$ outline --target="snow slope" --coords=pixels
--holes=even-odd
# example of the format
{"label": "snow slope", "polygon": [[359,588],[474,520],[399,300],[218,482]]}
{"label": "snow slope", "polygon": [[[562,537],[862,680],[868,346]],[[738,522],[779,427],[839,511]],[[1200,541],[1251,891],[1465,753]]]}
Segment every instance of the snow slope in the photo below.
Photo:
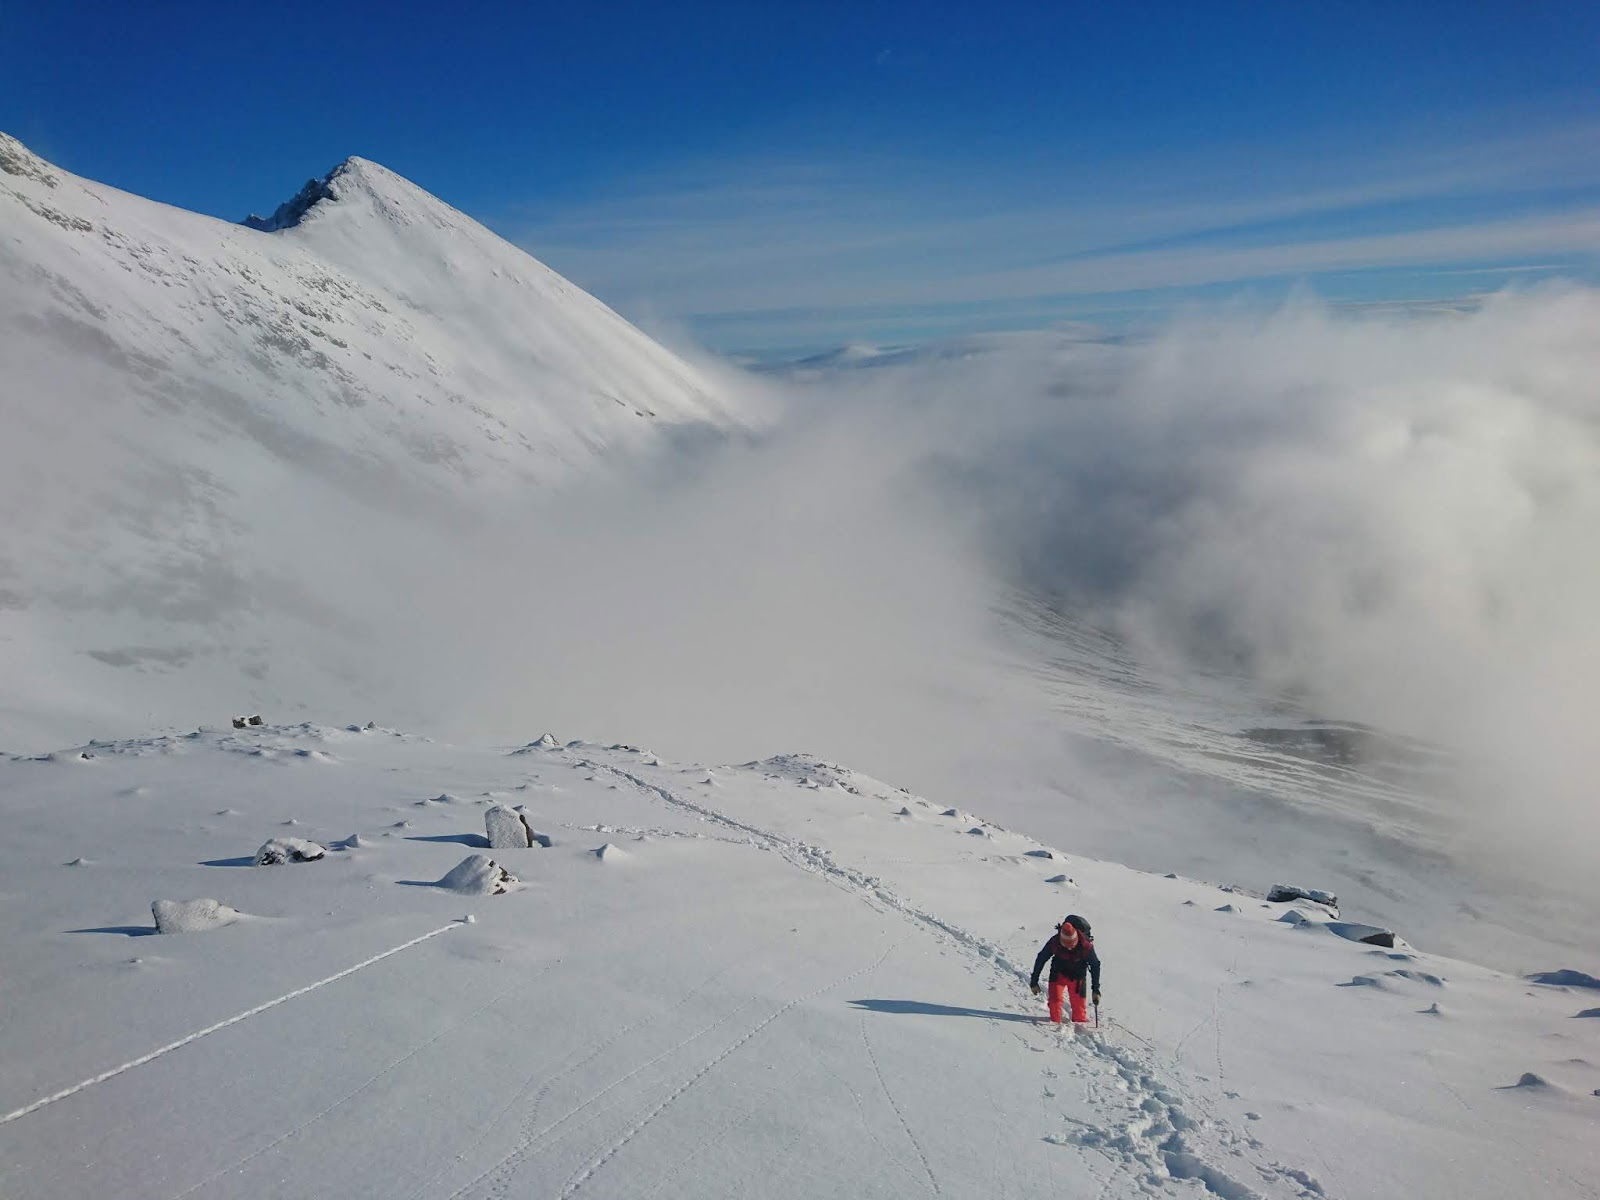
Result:
{"label": "snow slope", "polygon": [[0,133],[0,518],[0,722],[8,747],[50,745],[103,730],[147,728],[180,707],[173,698],[237,696],[255,706],[368,695],[391,652],[359,646],[367,614],[392,606],[411,574],[438,568],[465,532],[534,491],[578,483],[603,469],[634,470],[656,452],[744,426],[720,387],[538,262],[392,172],[354,157],[329,174],[296,224],[269,233],[185,212],[64,173]]}
{"label": "snow slope", "polygon": [[[385,729],[296,726],[150,738],[0,763],[7,826],[0,1071],[0,1192],[9,1197],[352,1196],[1337,1196],[1595,1196],[1600,1147],[1592,1136],[1600,1078],[1593,990],[1535,984],[1462,962],[1347,940],[1323,912],[1090,860],[803,755],[710,769],[627,747],[544,743],[509,751],[452,747]],[[1105,961],[1105,1025],[1099,1036],[1042,1028],[1021,974],[1065,911],[1089,916]],[[495,803],[522,805],[552,846],[491,852],[523,882],[505,895],[467,898],[434,885],[467,854],[484,853],[484,812]],[[207,933],[152,935],[151,900],[214,898],[244,915]],[[252,868],[256,846],[289,835],[331,847],[321,862]]]}

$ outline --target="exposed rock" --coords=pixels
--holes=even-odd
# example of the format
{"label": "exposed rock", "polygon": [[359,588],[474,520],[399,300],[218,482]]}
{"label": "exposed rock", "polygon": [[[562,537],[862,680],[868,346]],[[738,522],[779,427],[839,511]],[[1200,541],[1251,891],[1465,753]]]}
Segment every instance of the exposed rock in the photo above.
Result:
{"label": "exposed rock", "polygon": [[519,810],[502,805],[495,805],[485,810],[486,831],[490,848],[497,849],[527,848],[532,845],[529,827],[524,816]]}
{"label": "exposed rock", "polygon": [[496,849],[522,849],[537,845],[547,848],[552,844],[552,838],[534,829],[523,806],[509,807],[502,805],[495,805],[485,810],[486,831],[490,847]]}
{"label": "exposed rock", "polygon": [[1580,971],[1569,969],[1561,969],[1549,971],[1536,972],[1525,976],[1530,982],[1551,986],[1594,988],[1600,989],[1600,979]]}
{"label": "exposed rock", "polygon": [[58,186],[58,180],[46,163],[31,152],[20,141],[0,131],[0,172],[23,178],[31,179],[52,188]]}
{"label": "exposed rock", "polygon": [[276,865],[317,861],[325,856],[326,848],[316,842],[295,838],[270,839],[258,849],[254,858],[254,866]]}
{"label": "exposed rock", "polygon": [[1336,910],[1338,903],[1336,895],[1322,890],[1302,888],[1294,885],[1274,884],[1266,897],[1269,902],[1285,902],[1301,899],[1308,900]]}
{"label": "exposed rock", "polygon": [[241,914],[236,910],[214,899],[204,898],[186,901],[160,900],[152,902],[152,910],[157,932],[164,934],[201,932],[231,924],[240,918]]}
{"label": "exposed rock", "polygon": [[262,217],[252,213],[239,224],[261,232],[276,232],[297,226],[308,211],[321,200],[335,198],[330,184],[338,169],[321,179],[310,179],[294,197],[277,208],[271,217]]}
{"label": "exposed rock", "polygon": [[1345,939],[1371,945],[1389,948],[1394,948],[1398,941],[1395,932],[1378,927],[1356,923],[1335,921],[1327,923],[1324,927]]}

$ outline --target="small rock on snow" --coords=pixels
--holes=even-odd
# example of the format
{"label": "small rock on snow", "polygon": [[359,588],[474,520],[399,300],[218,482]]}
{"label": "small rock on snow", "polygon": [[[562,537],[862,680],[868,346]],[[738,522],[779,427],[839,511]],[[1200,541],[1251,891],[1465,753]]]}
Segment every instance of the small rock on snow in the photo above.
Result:
{"label": "small rock on snow", "polygon": [[1371,945],[1393,948],[1397,943],[1396,935],[1391,931],[1379,927],[1356,923],[1335,921],[1327,923],[1325,928],[1345,939]]}
{"label": "small rock on snow", "polygon": [[1270,890],[1267,896],[1268,902],[1284,902],[1299,899],[1304,899],[1333,908],[1337,908],[1337,898],[1335,894],[1323,890],[1303,888],[1295,885],[1275,884]]}
{"label": "small rock on snow", "polygon": [[318,843],[296,838],[271,839],[258,849],[254,858],[254,866],[310,862],[324,858],[325,848]]}

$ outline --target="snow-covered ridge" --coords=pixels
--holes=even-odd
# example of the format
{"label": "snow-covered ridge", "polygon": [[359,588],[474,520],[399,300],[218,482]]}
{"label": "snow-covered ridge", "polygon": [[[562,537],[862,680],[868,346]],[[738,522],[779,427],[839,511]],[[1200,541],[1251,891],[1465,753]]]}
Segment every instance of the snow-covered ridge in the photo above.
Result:
{"label": "snow-covered ridge", "polygon": [[[1341,1197],[1517,1195],[1535,1177],[1554,1195],[1593,1195],[1596,1067],[1592,977],[1575,971],[1542,985],[1414,950],[1361,945],[1312,904],[1269,904],[1243,891],[1096,862],[803,754],[725,767],[678,763],[632,747],[545,738],[515,750],[459,748],[369,725],[200,731],[0,761],[8,814],[5,1021],[0,1032],[0,1188],[6,1195],[253,1196],[269,1185],[301,1194],[440,1195],[869,1195]],[[1074,1036],[1039,1027],[1024,976],[1051,926],[1070,910],[1090,917],[1105,967],[1101,1031]],[[536,817],[550,844],[487,851],[485,815],[510,804]],[[155,936],[150,902],[202,898],[229,918]],[[328,848],[316,861],[252,867],[252,848],[290,834]],[[463,895],[451,877],[488,870],[516,880]]]}
{"label": "snow-covered ridge", "polygon": [[330,183],[348,162],[327,176],[309,180],[294,197],[278,206],[270,217],[261,217],[253,213],[240,223],[247,227],[262,232],[277,232],[297,225],[315,203],[321,200],[336,198]]}

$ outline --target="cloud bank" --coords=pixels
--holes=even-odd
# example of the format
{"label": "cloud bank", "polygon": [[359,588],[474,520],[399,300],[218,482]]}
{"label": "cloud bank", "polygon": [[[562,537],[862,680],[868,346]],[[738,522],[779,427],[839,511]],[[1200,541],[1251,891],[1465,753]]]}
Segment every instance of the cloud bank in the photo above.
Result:
{"label": "cloud bank", "polygon": [[892,458],[947,510],[972,519],[963,544],[984,559],[992,577],[1115,629],[1142,659],[1171,669],[1243,672],[1267,698],[1291,698],[1307,713],[1363,721],[1451,748],[1470,768],[1457,786],[1472,815],[1516,816],[1497,836],[1558,846],[1573,829],[1595,830],[1593,727],[1600,718],[1600,559],[1594,550],[1600,497],[1600,294],[1583,288],[1500,294],[1472,314],[1426,317],[1337,315],[1309,300],[1264,315],[1192,316],[1140,345],[1104,346],[1051,337],[992,339],[962,356],[856,373],[854,403],[875,415],[862,441],[896,429]]}

